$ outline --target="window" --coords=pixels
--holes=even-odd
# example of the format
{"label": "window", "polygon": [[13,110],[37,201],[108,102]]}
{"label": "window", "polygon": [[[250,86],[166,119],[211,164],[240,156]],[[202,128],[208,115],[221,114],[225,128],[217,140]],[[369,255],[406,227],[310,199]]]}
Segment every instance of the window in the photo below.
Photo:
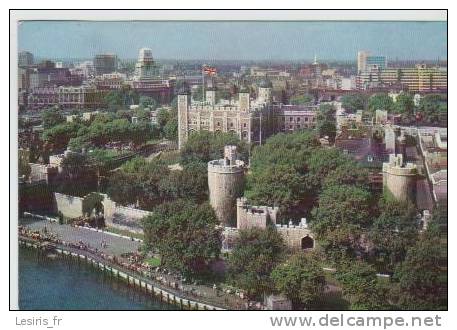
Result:
{"label": "window", "polygon": [[299,123],[297,126],[297,129],[300,129],[301,127],[301,125]]}
{"label": "window", "polygon": [[233,122],[231,122],[230,125],[230,127],[233,127]]}
{"label": "window", "polygon": [[297,117],[296,121],[299,122],[300,122],[301,118],[299,117]]}
{"label": "window", "polygon": [[293,125],[289,125],[289,129],[293,129]]}
{"label": "window", "polygon": [[221,126],[219,121],[218,123],[217,121],[217,126],[220,127]]}
{"label": "window", "polygon": [[290,117],[289,120],[291,123],[293,121],[293,117]]}
{"label": "window", "polygon": [[245,127],[246,129],[247,125],[246,122],[245,124],[244,122],[243,127]]}
{"label": "window", "polygon": [[310,118],[306,117],[305,118],[305,122],[308,122],[308,119]]}

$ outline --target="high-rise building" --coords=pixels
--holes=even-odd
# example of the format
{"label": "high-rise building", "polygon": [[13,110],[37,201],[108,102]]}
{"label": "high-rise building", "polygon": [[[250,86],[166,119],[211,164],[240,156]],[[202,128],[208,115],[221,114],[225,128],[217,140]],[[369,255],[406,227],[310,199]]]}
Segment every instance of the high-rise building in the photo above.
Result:
{"label": "high-rise building", "polygon": [[96,75],[108,74],[109,73],[115,72],[117,69],[117,56],[113,54],[99,54],[95,56],[94,61],[94,66]]}
{"label": "high-rise building", "polygon": [[359,51],[357,55],[357,71],[358,73],[362,72],[366,70],[366,60],[370,53],[366,51]]}
{"label": "high-rise building", "polygon": [[24,67],[28,66],[33,65],[34,61],[34,59],[33,54],[27,51],[22,51],[18,53],[18,66],[20,67]]}
{"label": "high-rise building", "polygon": [[366,71],[371,68],[375,67],[383,70],[387,68],[387,60],[385,56],[376,55],[372,55],[371,52],[367,51],[359,51],[357,57],[357,64],[358,72],[359,74]]}
{"label": "high-rise building", "polygon": [[447,91],[447,68],[439,67],[429,67],[424,64],[419,64],[414,67],[400,68],[389,68],[383,69],[376,67],[369,67],[366,71],[360,72],[357,78],[357,89],[363,90],[373,88],[397,86],[408,90],[414,92],[441,91]]}
{"label": "high-rise building", "polygon": [[383,70],[387,68],[387,60],[385,56],[381,56],[375,55],[377,56],[368,56],[366,59],[366,66],[376,66],[380,69]]}
{"label": "high-rise building", "polygon": [[153,79],[158,77],[158,69],[154,61],[152,54],[152,50],[148,48],[141,48],[139,52],[138,60],[135,67],[135,78],[138,80],[144,80]]}

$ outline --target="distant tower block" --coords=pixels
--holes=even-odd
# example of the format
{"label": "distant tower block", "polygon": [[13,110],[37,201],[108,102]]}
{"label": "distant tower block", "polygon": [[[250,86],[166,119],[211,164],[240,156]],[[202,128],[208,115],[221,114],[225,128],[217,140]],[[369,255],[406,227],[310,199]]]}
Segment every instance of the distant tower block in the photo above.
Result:
{"label": "distant tower block", "polygon": [[271,96],[272,86],[273,88],[271,81],[267,80],[262,80],[259,85],[259,97],[258,97],[261,102],[269,103],[271,100]]}
{"label": "distant tower block", "polygon": [[417,168],[415,164],[409,163],[404,164],[403,155],[390,154],[388,163],[383,163],[383,183],[384,191],[388,191],[394,198],[400,201],[409,201],[414,202],[415,200],[417,173]]}
{"label": "distant tower block", "polygon": [[229,226],[234,225],[236,218],[236,199],[242,196],[244,187],[244,162],[236,159],[236,146],[226,146],[224,150],[224,159],[215,160],[208,162],[208,175],[209,195],[210,203],[222,225]]}

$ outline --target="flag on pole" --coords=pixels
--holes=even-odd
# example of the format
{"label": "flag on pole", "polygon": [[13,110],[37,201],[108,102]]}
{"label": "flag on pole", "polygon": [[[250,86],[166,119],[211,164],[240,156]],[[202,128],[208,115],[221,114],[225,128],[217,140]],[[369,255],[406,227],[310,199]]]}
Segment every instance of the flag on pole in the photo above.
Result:
{"label": "flag on pole", "polygon": [[205,66],[203,66],[203,72],[204,74],[209,76],[213,76],[217,74],[217,71],[215,67]]}

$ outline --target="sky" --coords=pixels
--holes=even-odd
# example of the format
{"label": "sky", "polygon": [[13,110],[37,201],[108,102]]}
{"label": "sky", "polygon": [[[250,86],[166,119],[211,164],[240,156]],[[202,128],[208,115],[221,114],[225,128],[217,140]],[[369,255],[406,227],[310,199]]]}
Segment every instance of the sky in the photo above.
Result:
{"label": "sky", "polygon": [[115,53],[121,58],[136,58],[141,47],[151,48],[155,58],[184,60],[195,59],[225,60],[310,60],[316,55],[318,59],[333,60],[356,60],[357,50],[369,50],[378,55],[385,55],[391,60],[400,59],[409,60],[421,59],[426,60],[447,59],[447,22],[337,22],[333,21],[269,22],[145,22],[134,21],[126,22],[62,21],[28,21],[19,23],[18,32],[18,49],[32,52],[37,57],[54,59],[77,58],[90,58],[99,53]]}

